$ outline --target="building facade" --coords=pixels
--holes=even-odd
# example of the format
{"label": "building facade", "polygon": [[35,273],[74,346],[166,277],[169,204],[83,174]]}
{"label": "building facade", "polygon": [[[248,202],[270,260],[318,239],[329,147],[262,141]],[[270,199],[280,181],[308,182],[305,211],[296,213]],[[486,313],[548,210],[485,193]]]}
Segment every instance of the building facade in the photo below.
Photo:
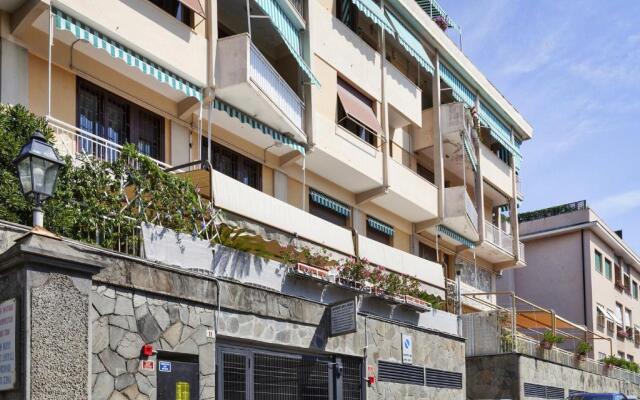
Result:
{"label": "building facade", "polygon": [[[435,1],[389,0],[103,0],[16,0],[0,4],[0,103],[23,104],[50,123],[59,153],[81,159],[88,156],[108,161],[117,160],[128,142],[163,168],[191,181],[229,222],[271,241],[326,251],[332,258],[363,259],[388,271],[416,278],[430,294],[449,300],[457,274],[462,292],[494,292],[498,272],[526,265],[518,229],[517,204],[522,198],[519,181],[523,142],[532,138],[532,127],[465,56],[444,30],[458,27]],[[24,243],[7,240],[5,287],[15,280],[22,282],[7,297],[29,312],[18,327],[27,330],[39,316],[45,329],[51,299],[68,292],[80,313],[66,316],[76,324],[88,323],[86,335],[70,336],[71,327],[62,323],[57,337],[69,337],[92,349],[89,366],[78,366],[73,398],[86,398],[85,386],[97,398],[161,398],[160,367],[182,366],[181,389],[198,387],[201,398],[255,398],[288,395],[269,386],[271,380],[292,381],[264,371],[301,371],[318,377],[317,388],[288,387],[281,390],[320,390],[321,398],[402,398],[411,397],[464,399],[464,348],[455,314],[372,300],[357,302],[356,332],[333,336],[326,335],[328,308],[355,296],[323,291],[311,284],[286,285],[280,265],[268,265],[272,274],[253,268],[245,256],[230,257],[248,264],[228,266],[217,258],[212,279],[170,269],[174,263],[147,250],[145,260],[104,253],[113,265],[81,253],[100,251],[65,242],[57,257],[65,259],[64,269],[81,271],[69,279],[49,269],[55,260],[15,265],[8,260],[42,238],[29,236]],[[39,370],[33,360],[53,360],[43,339],[32,333],[17,364],[26,371],[15,396],[0,391],[0,398],[52,398],[70,388],[46,384],[52,377]],[[402,358],[405,335],[415,342],[413,357]],[[464,297],[463,311],[483,310],[484,304]],[[139,356],[143,344],[152,344],[156,351],[148,360]],[[156,371],[145,370],[142,361],[152,361]],[[144,280],[150,274],[158,279],[151,285]],[[495,303],[494,295],[488,294],[482,300]],[[237,303],[223,303],[229,294]],[[250,270],[239,280],[236,272]]]}
{"label": "building facade", "polygon": [[637,321],[640,310],[638,290],[640,259],[623,239],[621,231],[614,231],[584,201],[521,214],[521,238],[526,245],[528,263],[531,269],[506,272],[500,280],[500,286],[555,312],[560,315],[606,338],[593,341],[593,355],[595,359],[602,359],[610,354],[633,361],[638,360],[640,348],[640,332]]}

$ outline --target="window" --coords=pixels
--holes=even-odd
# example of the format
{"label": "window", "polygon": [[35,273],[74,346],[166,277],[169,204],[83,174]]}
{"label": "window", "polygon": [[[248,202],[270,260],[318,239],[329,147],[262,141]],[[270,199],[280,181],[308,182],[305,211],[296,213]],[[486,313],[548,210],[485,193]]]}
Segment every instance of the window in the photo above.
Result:
{"label": "window", "polygon": [[612,280],[612,264],[610,260],[606,259],[605,260],[605,277],[610,280]]}
{"label": "window", "polygon": [[[262,190],[262,165],[259,163],[249,158],[223,146],[217,143],[213,143],[212,150],[212,165],[215,170],[258,190]],[[202,150],[203,158],[206,158],[208,145],[208,140],[203,139],[202,144]]]}
{"label": "window", "polygon": [[617,288],[622,289],[624,286],[622,275],[622,270],[618,264],[615,264],[614,269],[614,274],[615,280],[614,282]]}
{"label": "window", "polygon": [[421,242],[419,242],[418,253],[421,258],[429,260],[434,262],[438,262],[437,258],[437,253],[435,249],[430,246],[425,244]]}
{"label": "window", "polygon": [[[103,89],[81,78],[77,78],[77,124],[80,129],[120,145],[127,143],[135,144],[139,152],[160,161],[164,160],[164,119],[157,115]],[[114,161],[119,156],[115,148],[108,149],[106,146],[98,147],[93,139],[81,138],[78,144],[79,150],[107,161]]]}
{"label": "window", "polygon": [[625,309],[624,321],[624,328],[627,335],[627,338],[631,340],[633,339],[632,316],[632,311],[629,309]]}
{"label": "window", "polygon": [[434,172],[429,169],[418,163],[417,166],[417,174],[428,181],[432,183],[435,183],[435,179]]}
{"label": "window", "polygon": [[629,266],[625,264],[623,268],[623,280],[624,290],[627,295],[631,296],[631,282],[630,271]]}
{"label": "window", "polygon": [[600,304],[596,304],[597,327],[601,330],[603,330],[605,326],[605,312],[604,308],[605,307]]}
{"label": "window", "polygon": [[602,258],[602,254],[596,250],[595,253],[595,268],[596,272],[601,273],[603,272]]}
{"label": "window", "polygon": [[394,231],[392,227],[376,219],[371,217],[367,217],[366,236],[371,239],[387,245],[392,246],[392,242],[393,236]]}
{"label": "window", "polygon": [[[218,349],[217,359],[221,361],[217,373],[217,383],[218,398],[230,400],[268,400],[272,399],[293,400],[328,400],[341,397],[346,400],[358,400],[362,398],[363,382],[362,362],[359,358],[319,356],[270,351],[237,346],[221,345]],[[334,372],[341,369],[340,375]]]}
{"label": "window", "polygon": [[621,351],[618,351],[617,353],[619,358],[620,358],[624,359],[625,357],[625,353]]}
{"label": "window", "polygon": [[639,296],[638,295],[638,285],[636,281],[633,281],[632,284],[632,295],[635,300],[638,300]]}
{"label": "window", "polygon": [[627,354],[627,360],[631,362],[634,362],[634,358],[633,355],[629,354]]}
{"label": "window", "polygon": [[339,226],[348,227],[348,221],[351,214],[351,210],[350,207],[319,192],[309,188],[309,213]]}
{"label": "window", "polygon": [[193,11],[189,8],[184,5],[182,1],[176,0],[149,0],[154,4],[162,9],[183,23],[193,28]]}
{"label": "window", "polygon": [[337,123],[344,128],[362,140],[377,148],[378,145],[378,138],[382,133],[382,128],[373,110],[374,102],[344,80],[338,78],[337,92],[338,98]]}

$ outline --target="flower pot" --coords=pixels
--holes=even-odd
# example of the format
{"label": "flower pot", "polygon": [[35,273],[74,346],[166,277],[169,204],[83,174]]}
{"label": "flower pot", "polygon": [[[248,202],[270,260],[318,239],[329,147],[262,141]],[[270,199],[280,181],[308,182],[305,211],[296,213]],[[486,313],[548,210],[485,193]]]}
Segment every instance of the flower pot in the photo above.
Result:
{"label": "flower pot", "polygon": [[542,340],[540,343],[541,348],[545,350],[551,350],[553,347],[553,343],[548,341]]}

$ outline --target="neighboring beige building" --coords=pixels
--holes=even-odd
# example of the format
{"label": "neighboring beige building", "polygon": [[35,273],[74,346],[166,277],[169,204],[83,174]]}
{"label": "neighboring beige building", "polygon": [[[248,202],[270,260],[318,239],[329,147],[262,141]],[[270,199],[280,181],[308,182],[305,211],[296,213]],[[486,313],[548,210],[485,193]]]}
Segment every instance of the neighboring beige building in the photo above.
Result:
{"label": "neighboring beige building", "polygon": [[[559,315],[584,326],[596,333],[611,339],[613,355],[636,361],[640,359],[640,306],[638,291],[640,279],[640,257],[624,242],[621,231],[613,231],[587,204],[585,200],[521,214],[520,220],[521,239],[526,245],[528,268],[519,270],[506,271],[498,281],[499,289],[513,291],[520,297],[552,310]],[[601,359],[610,352],[609,340],[593,340],[593,358]]]}
{"label": "neighboring beige building", "polygon": [[[525,266],[523,248],[518,238],[516,203],[520,196],[518,176],[522,142],[532,138],[532,128],[432,19],[455,26],[435,1],[385,0],[128,0],[13,0],[0,4],[2,103],[23,103],[36,114],[47,117],[57,136],[58,146],[66,154],[88,153],[107,160],[118,157],[122,143],[131,142],[165,168],[209,158],[214,166],[213,193],[203,171],[190,171],[191,178],[228,214],[266,226],[346,256],[357,255],[392,270],[416,276],[444,297],[447,279],[454,279],[456,266],[461,266],[464,291],[491,292],[499,270]],[[477,111],[479,124],[475,126],[470,109]]]}

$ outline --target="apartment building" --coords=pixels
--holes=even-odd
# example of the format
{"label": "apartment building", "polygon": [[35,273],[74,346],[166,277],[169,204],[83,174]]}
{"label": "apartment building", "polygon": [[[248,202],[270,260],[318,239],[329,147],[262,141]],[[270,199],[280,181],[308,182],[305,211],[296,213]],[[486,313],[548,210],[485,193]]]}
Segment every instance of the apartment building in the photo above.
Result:
{"label": "apartment building", "polygon": [[622,231],[614,231],[584,200],[521,214],[520,219],[521,237],[527,248],[528,269],[505,272],[499,285],[568,319],[583,326],[603,337],[599,339],[592,339],[594,358],[601,359],[610,354],[636,362],[640,356],[640,330],[638,320],[640,309],[638,290],[640,259],[633,249],[623,240]]}
{"label": "apartment building", "polygon": [[[25,104],[33,112],[47,118],[56,136],[56,145],[62,154],[94,156],[108,161],[118,158],[124,143],[132,143],[161,166],[191,180],[230,221],[268,239],[326,250],[337,257],[358,257],[397,273],[414,276],[432,293],[446,299],[459,272],[462,292],[493,292],[500,271],[525,266],[524,248],[519,239],[517,205],[522,198],[519,181],[523,142],[532,138],[532,127],[469,60],[443,30],[456,25],[436,1],[388,0],[105,0],[97,2],[84,0],[15,1],[3,3],[0,24],[2,36],[0,102]],[[482,303],[464,298],[464,311],[483,309]],[[232,347],[228,354],[246,354],[250,350]],[[484,300],[496,302],[491,294]]]}

